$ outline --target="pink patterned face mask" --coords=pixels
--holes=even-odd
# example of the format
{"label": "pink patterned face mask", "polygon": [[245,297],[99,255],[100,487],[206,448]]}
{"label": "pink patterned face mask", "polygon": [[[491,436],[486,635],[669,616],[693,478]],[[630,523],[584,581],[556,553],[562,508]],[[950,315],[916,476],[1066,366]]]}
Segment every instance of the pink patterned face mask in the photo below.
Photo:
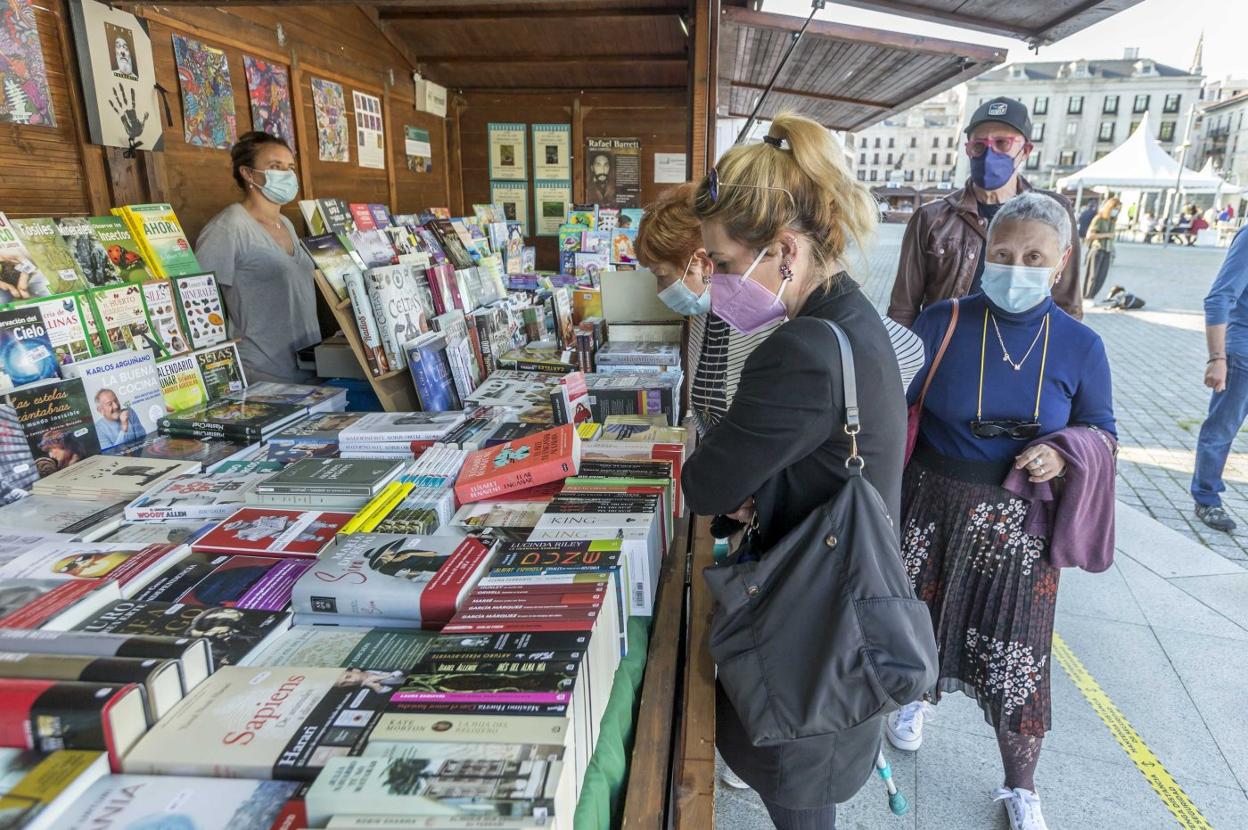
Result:
{"label": "pink patterned face mask", "polygon": [[790,278],[785,278],[778,293],[774,294],[763,285],[753,280],[749,276],[767,253],[763,248],[744,274],[713,274],[708,278],[711,303],[711,310],[742,334],[752,334],[787,316],[787,309],[780,299]]}

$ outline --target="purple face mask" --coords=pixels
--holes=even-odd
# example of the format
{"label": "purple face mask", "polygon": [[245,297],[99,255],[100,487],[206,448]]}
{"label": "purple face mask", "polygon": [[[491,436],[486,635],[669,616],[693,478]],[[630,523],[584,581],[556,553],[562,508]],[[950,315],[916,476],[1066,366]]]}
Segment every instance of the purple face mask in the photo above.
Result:
{"label": "purple face mask", "polygon": [[708,278],[711,301],[711,310],[742,334],[752,334],[787,316],[787,309],[781,299],[788,278],[782,283],[779,293],[774,294],[764,286],[748,277],[766,254],[765,248],[758,255],[744,274],[713,274]]}

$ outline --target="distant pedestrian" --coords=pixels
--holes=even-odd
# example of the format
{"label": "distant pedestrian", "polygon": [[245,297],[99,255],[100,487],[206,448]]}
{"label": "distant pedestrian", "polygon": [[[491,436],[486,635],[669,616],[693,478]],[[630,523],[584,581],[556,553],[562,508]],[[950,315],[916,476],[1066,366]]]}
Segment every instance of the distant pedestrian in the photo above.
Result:
{"label": "distant pedestrian", "polygon": [[1091,199],[1083,211],[1079,214],[1078,223],[1078,231],[1080,238],[1086,236],[1088,228],[1099,209],[1099,200],[1095,199]]}
{"label": "distant pedestrian", "polygon": [[1093,300],[1104,285],[1115,254],[1115,242],[1117,218],[1120,210],[1120,200],[1116,197],[1109,197],[1090,224],[1084,236],[1087,250],[1083,286],[1085,299]]}
{"label": "distant pedestrian", "polygon": [[[1004,97],[989,99],[974,112],[967,126],[965,151],[970,160],[970,178],[963,187],[918,208],[908,222],[902,245],[899,265],[888,308],[888,316],[904,326],[911,326],[922,310],[941,301],[969,295],[980,291],[989,221],[1007,200],[1034,187],[1019,173],[1034,147],[1030,140],[1032,125],[1028,108],[1019,101]],[[1054,290],[1054,302],[1074,318],[1081,319],[1083,312],[1079,286],[1079,240],[1075,238],[1071,258]],[[1070,235],[1076,234],[1076,221],[1068,201],[1059,195],[1039,190],[1059,202],[1070,217]]]}
{"label": "distant pedestrian", "polygon": [[1220,494],[1225,490],[1223,471],[1234,440],[1248,414],[1248,236],[1242,230],[1235,235],[1221,268],[1204,302],[1207,344],[1209,356],[1205,370],[1204,382],[1213,392],[1207,416],[1199,432],[1191,490],[1196,506],[1196,516],[1210,528],[1229,533],[1236,529],[1236,524],[1223,508]]}

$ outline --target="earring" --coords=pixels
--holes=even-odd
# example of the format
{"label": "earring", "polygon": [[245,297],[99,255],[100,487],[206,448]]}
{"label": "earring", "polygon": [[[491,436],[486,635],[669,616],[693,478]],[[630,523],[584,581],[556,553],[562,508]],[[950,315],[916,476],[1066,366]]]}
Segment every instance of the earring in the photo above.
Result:
{"label": "earring", "polygon": [[786,259],[781,261],[779,268],[780,273],[784,279],[788,280],[793,278],[793,273],[791,269],[790,262]]}

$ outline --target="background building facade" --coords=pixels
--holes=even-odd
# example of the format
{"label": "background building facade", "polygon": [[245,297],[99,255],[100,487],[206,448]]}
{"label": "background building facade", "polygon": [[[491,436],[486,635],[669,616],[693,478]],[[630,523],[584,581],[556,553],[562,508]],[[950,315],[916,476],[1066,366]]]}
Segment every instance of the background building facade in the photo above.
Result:
{"label": "background building facade", "polygon": [[871,127],[846,136],[845,145],[857,178],[871,186],[882,186],[889,183],[918,188],[952,182],[957,158],[961,152],[960,129],[962,114],[962,102],[956,92],[951,91],[892,116]]}

